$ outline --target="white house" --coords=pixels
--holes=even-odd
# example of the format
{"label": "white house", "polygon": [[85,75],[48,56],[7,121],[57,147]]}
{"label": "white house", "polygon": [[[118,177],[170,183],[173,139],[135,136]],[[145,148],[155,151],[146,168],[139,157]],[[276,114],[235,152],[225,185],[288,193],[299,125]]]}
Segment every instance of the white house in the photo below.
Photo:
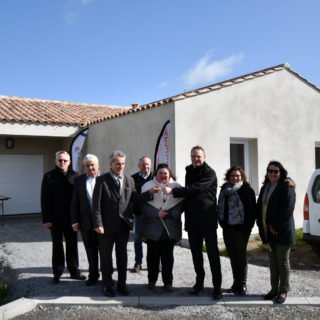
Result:
{"label": "white house", "polygon": [[0,194],[11,198],[4,202],[4,214],[40,213],[40,189],[43,174],[53,168],[55,152],[59,150],[69,150],[73,138],[81,131],[93,122],[102,121],[118,114],[123,108],[116,107],[65,102],[5,96],[0,96]]}
{"label": "white house", "polygon": [[320,163],[319,159],[320,141],[320,90],[291,69],[288,65],[284,64],[245,75],[141,106],[129,109],[118,117],[90,125],[86,151],[96,154],[101,160],[103,171],[108,169],[108,155],[115,149],[123,150],[127,155],[127,173],[132,174],[137,168],[137,159],[142,155],[146,154],[153,157],[158,136],[165,122],[169,120],[171,124],[169,138],[170,165],[175,172],[179,182],[184,183],[185,166],[190,164],[190,148],[198,144],[206,148],[207,162],[215,169],[220,186],[223,182],[224,174],[231,164],[241,164],[248,175],[252,186],[258,194],[265,175],[268,162],[273,159],[281,161],[297,184],[297,199],[295,217],[297,227],[302,227],[302,208],[304,195],[310,175]]}

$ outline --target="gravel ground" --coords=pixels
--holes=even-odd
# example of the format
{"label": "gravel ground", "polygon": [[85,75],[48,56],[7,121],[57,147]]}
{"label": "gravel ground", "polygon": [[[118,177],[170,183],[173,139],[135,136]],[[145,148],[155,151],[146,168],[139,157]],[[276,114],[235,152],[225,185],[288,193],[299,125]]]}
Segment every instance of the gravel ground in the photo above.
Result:
{"label": "gravel ground", "polygon": [[[42,227],[40,216],[7,218],[0,226],[0,261],[5,272],[1,272],[0,281],[8,284],[9,290],[9,302],[21,297],[88,296],[92,297],[102,296],[101,283],[91,287],[86,287],[82,281],[71,280],[66,272],[63,276],[61,283],[57,285],[52,285],[51,256],[51,241],[49,232]],[[320,318],[320,309],[312,307],[227,307],[215,305],[211,306],[193,306],[158,309],[119,307],[98,308],[80,307],[64,308],[62,313],[60,308],[37,308],[33,312],[16,318],[17,319],[87,319],[94,314],[94,319],[135,319],[143,317],[147,319],[170,319],[176,317],[180,319],[206,319],[210,318],[223,319],[284,319],[284,313],[288,319],[312,319]],[[173,296],[186,296],[189,288],[193,286],[195,278],[190,250],[177,246],[175,250],[174,283],[174,292],[168,295]],[[319,296],[319,270],[292,270],[290,296]],[[269,291],[269,270],[267,266],[263,267],[250,264],[248,274],[248,290],[251,295],[262,295]],[[161,279],[159,278],[156,291],[152,292],[146,289],[147,279],[147,271],[143,270],[140,274],[135,274],[128,272],[127,282],[131,295],[150,296],[163,296],[169,294],[163,292]],[[222,288],[227,289],[232,285],[232,277],[229,259],[221,257],[223,279]],[[206,288],[199,296],[211,296],[212,284],[207,259],[205,259],[206,278],[205,283]],[[87,274],[87,266],[86,257],[83,245],[80,238],[79,245],[80,267],[84,274]],[[133,242],[128,243],[128,268],[132,267],[134,260]]]}

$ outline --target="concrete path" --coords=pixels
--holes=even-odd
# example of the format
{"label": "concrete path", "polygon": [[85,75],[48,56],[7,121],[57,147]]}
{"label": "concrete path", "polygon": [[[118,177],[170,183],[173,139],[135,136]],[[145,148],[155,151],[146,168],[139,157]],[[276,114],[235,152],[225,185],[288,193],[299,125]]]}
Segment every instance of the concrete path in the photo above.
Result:
{"label": "concrete path", "polygon": [[23,298],[19,299],[0,307],[0,320],[7,320],[31,311],[38,306],[46,307],[51,306],[61,307],[78,306],[105,307],[110,306],[118,306],[120,305],[134,307],[150,307],[155,306],[159,307],[201,305],[214,305],[239,307],[243,306],[250,307],[272,306],[276,307],[291,306],[320,306],[320,297],[288,297],[285,303],[281,305],[276,304],[272,301],[264,301],[261,296],[249,295],[244,297],[224,296],[220,301],[215,301],[210,297],[159,297],[141,296],[119,297],[112,298],[100,297],[76,297],[72,296],[56,297],[41,297],[30,299]]}

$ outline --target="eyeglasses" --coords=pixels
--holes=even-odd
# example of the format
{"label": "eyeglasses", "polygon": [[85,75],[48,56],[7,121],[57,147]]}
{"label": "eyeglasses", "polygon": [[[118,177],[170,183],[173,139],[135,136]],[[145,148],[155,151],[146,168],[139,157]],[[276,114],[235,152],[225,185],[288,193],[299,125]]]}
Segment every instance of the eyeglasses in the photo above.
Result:
{"label": "eyeglasses", "polygon": [[271,173],[276,174],[277,174],[281,171],[279,170],[268,169],[268,173],[273,174]]}
{"label": "eyeglasses", "polygon": [[61,163],[62,162],[64,162],[65,163],[69,161],[70,160],[60,159],[57,161]]}

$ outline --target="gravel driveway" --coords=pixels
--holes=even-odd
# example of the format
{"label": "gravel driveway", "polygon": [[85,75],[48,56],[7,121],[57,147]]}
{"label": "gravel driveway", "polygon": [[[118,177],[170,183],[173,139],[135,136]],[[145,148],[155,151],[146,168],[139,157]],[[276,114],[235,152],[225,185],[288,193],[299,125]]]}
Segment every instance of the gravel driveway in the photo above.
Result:
{"label": "gravel driveway", "polygon": [[[52,285],[51,258],[51,241],[49,232],[42,227],[40,216],[7,218],[0,226],[0,259],[7,269],[1,273],[1,281],[9,284],[10,290],[9,300],[14,300],[21,297],[87,296],[92,297],[102,296],[101,283],[91,287],[86,287],[82,281],[71,280],[67,273],[63,275],[61,283],[57,285]],[[311,307],[281,307],[237,308],[212,305],[214,306],[192,306],[150,310],[138,308],[116,307],[102,308],[74,307],[64,310],[59,319],[88,319],[95,309],[95,319],[137,319],[143,316],[147,319],[169,319],[177,316],[181,319],[207,318],[226,319],[261,319],[277,319],[283,319],[282,312],[286,313],[290,319],[301,319],[320,318],[320,309]],[[168,295],[173,296],[188,296],[187,290],[193,286],[195,277],[190,253],[188,249],[177,246],[175,250],[174,283],[174,292]],[[289,295],[298,297],[307,296],[319,296],[319,270],[292,270],[291,283],[292,289]],[[263,295],[269,291],[269,270],[267,266],[263,267],[250,264],[248,274],[248,293],[254,295]],[[150,292],[146,287],[148,271],[144,270],[138,274],[128,273],[128,287],[132,295],[143,296],[163,296],[169,294],[163,292],[161,279],[158,280],[156,292]],[[227,289],[232,285],[232,277],[229,258],[221,257],[223,279],[222,288]],[[205,259],[205,268],[206,272],[205,289],[200,295],[205,296],[211,295],[211,279],[207,259]],[[37,308],[39,319],[58,319],[51,313],[59,309],[53,308]],[[83,244],[79,240],[80,269],[87,275],[87,263]],[[133,243],[129,242],[128,247],[129,267],[133,266],[134,258]],[[27,314],[16,319],[37,319],[32,311],[29,318]]]}

